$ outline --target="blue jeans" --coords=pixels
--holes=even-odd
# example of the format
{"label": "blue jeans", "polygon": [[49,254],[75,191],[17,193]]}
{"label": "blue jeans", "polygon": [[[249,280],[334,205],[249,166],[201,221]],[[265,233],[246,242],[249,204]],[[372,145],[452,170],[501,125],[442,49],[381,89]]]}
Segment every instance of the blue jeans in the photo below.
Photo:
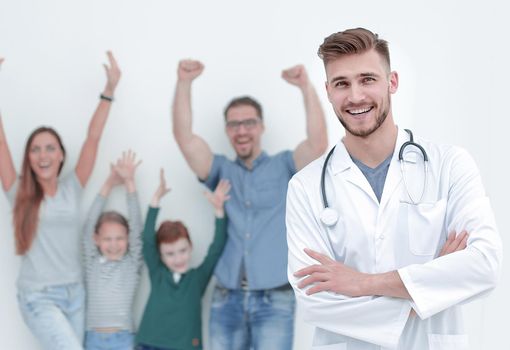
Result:
{"label": "blue jeans", "polygon": [[50,350],[82,350],[84,327],[84,315],[85,293],[83,285],[79,283],[53,286],[46,287],[41,290],[18,290],[18,302],[21,313],[26,324],[39,341],[43,349]]}
{"label": "blue jeans", "polygon": [[91,330],[86,332],[85,341],[85,350],[132,350],[134,347],[134,333],[126,330],[116,331],[118,332],[109,333],[99,332]]}
{"label": "blue jeans", "polygon": [[292,350],[295,306],[295,297],[292,288],[284,289],[273,289],[256,291],[232,290],[216,287],[213,294],[210,318],[210,350]]}

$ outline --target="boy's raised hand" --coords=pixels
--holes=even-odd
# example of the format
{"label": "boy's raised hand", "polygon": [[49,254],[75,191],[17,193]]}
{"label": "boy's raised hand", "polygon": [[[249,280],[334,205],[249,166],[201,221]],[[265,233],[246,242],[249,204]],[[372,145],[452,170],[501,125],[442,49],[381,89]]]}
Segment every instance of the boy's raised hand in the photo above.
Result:
{"label": "boy's raised hand", "polygon": [[213,192],[209,191],[204,192],[206,197],[213,206],[215,211],[215,216],[219,218],[224,218],[224,204],[230,197],[228,194],[231,188],[231,185],[229,181],[225,179],[221,179]]}
{"label": "boy's raised hand", "polygon": [[159,185],[154,194],[151,202],[151,206],[154,207],[159,207],[159,205],[161,198],[167,194],[171,189],[167,187],[163,168],[161,168],[160,171],[160,181]]}

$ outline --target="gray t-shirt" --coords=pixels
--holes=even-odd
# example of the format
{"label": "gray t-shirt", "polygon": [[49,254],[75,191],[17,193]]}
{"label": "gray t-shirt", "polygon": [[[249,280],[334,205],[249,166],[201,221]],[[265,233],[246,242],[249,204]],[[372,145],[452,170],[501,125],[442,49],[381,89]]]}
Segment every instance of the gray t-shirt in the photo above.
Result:
{"label": "gray t-shirt", "polygon": [[351,158],[365,176],[372,188],[379,202],[381,201],[383,191],[386,177],[393,154],[392,154],[375,168],[370,168],[360,161],[351,156]]}
{"label": "gray t-shirt", "polygon": [[[30,290],[40,290],[49,286],[76,283],[82,283],[80,240],[79,207],[82,190],[81,185],[74,171],[64,177],[59,179],[57,191],[53,197],[45,196],[41,204],[39,212],[39,220],[35,237],[30,248],[22,257],[21,267],[17,281],[17,289]],[[19,182],[17,181],[7,193],[7,197],[13,208]]]}

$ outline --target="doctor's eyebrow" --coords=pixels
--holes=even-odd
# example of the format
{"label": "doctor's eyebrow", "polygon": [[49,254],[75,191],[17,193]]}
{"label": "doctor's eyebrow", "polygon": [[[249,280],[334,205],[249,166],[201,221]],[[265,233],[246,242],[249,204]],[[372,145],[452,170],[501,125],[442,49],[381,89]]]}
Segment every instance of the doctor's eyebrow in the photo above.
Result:
{"label": "doctor's eyebrow", "polygon": [[363,73],[359,74],[359,77],[379,77],[380,75],[376,73],[370,72],[365,72],[367,73]]}
{"label": "doctor's eyebrow", "polygon": [[348,78],[344,76],[339,76],[332,78],[329,82],[330,84],[334,83],[338,81],[345,80]]}
{"label": "doctor's eyebrow", "polygon": [[[380,76],[379,74],[372,72],[365,72],[357,75],[356,78],[371,77],[379,78]],[[345,76],[339,76],[332,78],[330,82],[329,83],[331,84],[336,82],[345,80],[349,80],[349,78]]]}

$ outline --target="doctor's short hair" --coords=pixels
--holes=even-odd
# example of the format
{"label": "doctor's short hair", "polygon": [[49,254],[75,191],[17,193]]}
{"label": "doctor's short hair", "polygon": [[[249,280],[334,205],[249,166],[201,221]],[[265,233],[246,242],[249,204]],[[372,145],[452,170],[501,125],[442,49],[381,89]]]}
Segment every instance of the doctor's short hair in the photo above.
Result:
{"label": "doctor's short hair", "polygon": [[378,35],[364,28],[353,28],[332,34],[324,39],[318,50],[318,55],[323,61],[325,66],[326,64],[331,61],[346,55],[357,54],[361,54],[374,49],[383,59],[386,62],[388,70],[390,70],[390,55],[387,41],[379,38]]}
{"label": "doctor's short hair", "polygon": [[167,220],[162,222],[157,232],[156,237],[156,243],[159,250],[160,245],[164,243],[173,243],[182,238],[186,239],[191,246],[192,244],[191,240],[187,229],[184,224],[180,221],[173,221]]}
{"label": "doctor's short hair", "polygon": [[243,106],[249,106],[254,107],[256,111],[258,116],[262,121],[263,119],[262,107],[260,103],[253,98],[249,96],[240,96],[242,97],[237,97],[231,100],[227,105],[224,110],[224,112],[225,122],[227,119],[227,114],[230,109],[234,107]]}

